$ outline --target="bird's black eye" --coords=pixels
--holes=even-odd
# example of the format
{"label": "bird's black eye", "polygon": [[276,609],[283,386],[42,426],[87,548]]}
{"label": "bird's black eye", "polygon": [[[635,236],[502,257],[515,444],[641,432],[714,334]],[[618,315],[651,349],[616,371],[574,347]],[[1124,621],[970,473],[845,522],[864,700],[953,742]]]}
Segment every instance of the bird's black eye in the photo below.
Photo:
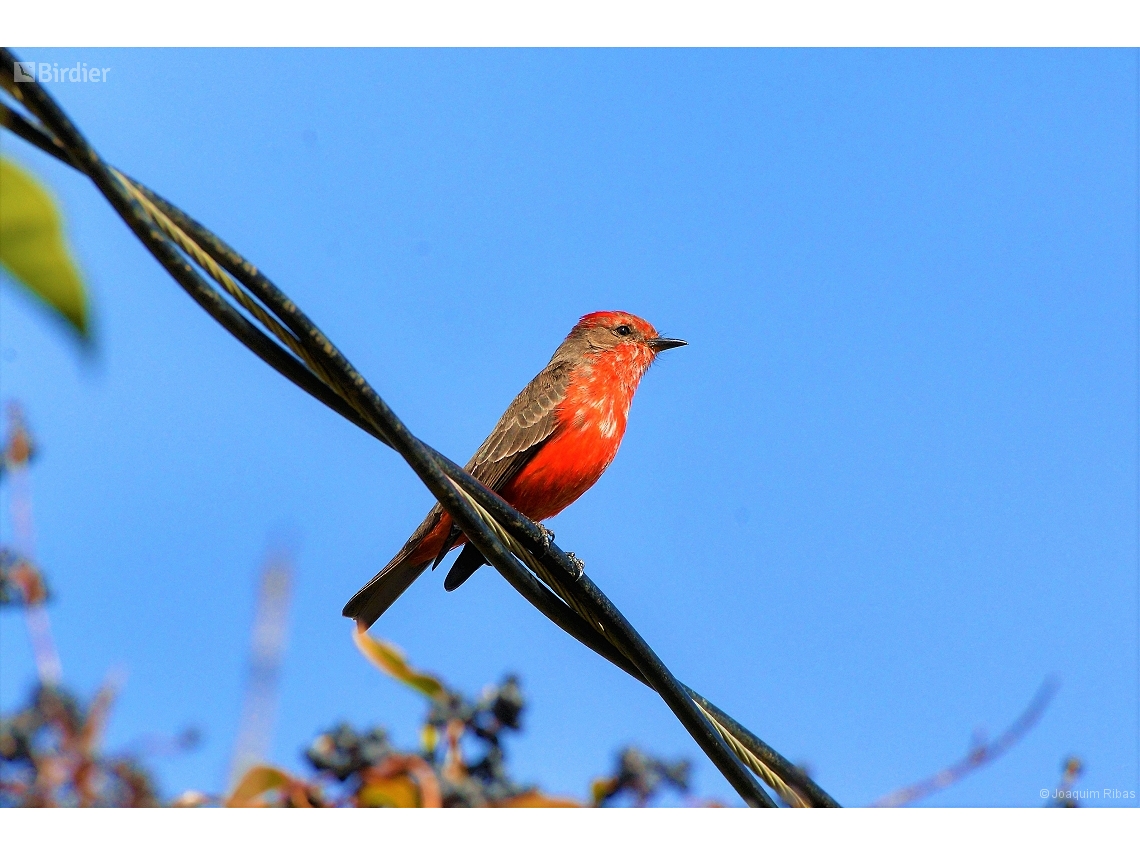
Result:
{"label": "bird's black eye", "polygon": [[631,327],[623,324],[616,327],[614,331],[620,336],[629,336],[632,332]]}

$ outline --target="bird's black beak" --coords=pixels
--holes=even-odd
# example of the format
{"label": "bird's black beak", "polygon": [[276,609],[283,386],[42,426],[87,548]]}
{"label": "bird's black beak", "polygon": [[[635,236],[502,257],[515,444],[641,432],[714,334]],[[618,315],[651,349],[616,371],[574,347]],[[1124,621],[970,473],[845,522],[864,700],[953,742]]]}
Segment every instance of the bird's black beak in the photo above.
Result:
{"label": "bird's black beak", "polygon": [[646,342],[654,352],[658,353],[666,350],[687,345],[686,341],[678,339],[666,338],[659,337],[646,340]]}

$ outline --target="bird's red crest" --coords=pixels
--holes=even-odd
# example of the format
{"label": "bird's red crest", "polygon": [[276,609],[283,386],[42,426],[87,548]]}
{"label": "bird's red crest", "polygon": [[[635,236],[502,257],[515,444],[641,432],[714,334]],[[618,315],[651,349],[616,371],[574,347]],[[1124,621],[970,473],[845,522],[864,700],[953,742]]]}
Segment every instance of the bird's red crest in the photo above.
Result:
{"label": "bird's red crest", "polygon": [[616,311],[597,311],[582,316],[576,325],[574,330],[580,330],[598,327],[612,327],[622,324],[626,324],[637,329],[646,339],[657,337],[657,332],[654,326],[647,321],[635,315],[626,312]]}

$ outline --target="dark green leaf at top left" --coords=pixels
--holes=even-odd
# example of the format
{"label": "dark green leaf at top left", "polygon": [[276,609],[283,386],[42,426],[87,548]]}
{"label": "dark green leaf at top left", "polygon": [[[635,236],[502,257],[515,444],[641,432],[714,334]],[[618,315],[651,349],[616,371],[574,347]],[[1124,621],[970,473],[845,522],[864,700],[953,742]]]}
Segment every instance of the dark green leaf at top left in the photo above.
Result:
{"label": "dark green leaf at top left", "polygon": [[0,263],[11,278],[60,315],[86,341],[89,337],[89,305],[87,293],[63,234],[61,217],[58,206],[51,194],[33,175],[7,158],[0,158]]}

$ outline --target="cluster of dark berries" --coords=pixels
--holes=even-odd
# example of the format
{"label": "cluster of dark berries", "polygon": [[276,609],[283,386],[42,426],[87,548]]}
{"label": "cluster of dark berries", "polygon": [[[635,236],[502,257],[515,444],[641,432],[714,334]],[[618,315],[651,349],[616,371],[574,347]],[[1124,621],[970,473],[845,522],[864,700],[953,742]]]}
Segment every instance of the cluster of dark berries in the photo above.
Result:
{"label": "cluster of dark berries", "polygon": [[424,722],[422,744],[418,752],[403,753],[392,747],[383,728],[360,733],[347,724],[342,724],[317,736],[305,752],[305,757],[314,770],[347,784],[347,788],[335,802],[350,803],[362,801],[360,794],[370,786],[375,791],[377,779],[399,774],[392,770],[409,768],[407,758],[412,757],[430,771],[439,801],[445,807],[480,806],[504,801],[532,790],[513,782],[507,769],[501,736],[507,731],[519,731],[525,702],[517,677],[510,675],[498,685],[487,687],[475,701],[450,689],[431,703]]}
{"label": "cluster of dark berries", "polygon": [[393,752],[385,730],[381,728],[375,728],[365,733],[358,733],[348,724],[343,723],[316,737],[305,753],[305,757],[316,771],[329,773],[342,782],[365,769],[377,765]]}
{"label": "cluster of dark berries", "polygon": [[666,787],[670,787],[683,794],[689,792],[691,767],[689,762],[684,760],[670,763],[646,754],[634,747],[628,747],[619,754],[617,769],[613,776],[595,781],[592,793],[595,805],[602,806],[613,803],[624,795],[629,795],[635,805],[642,807]]}
{"label": "cluster of dark berries", "polygon": [[509,799],[531,789],[513,781],[508,773],[502,737],[505,731],[520,731],[525,702],[518,678],[509,674],[501,683],[486,688],[474,703],[456,693],[449,693],[446,698],[432,705],[426,724],[444,734],[451,734],[451,741],[446,746],[447,753],[441,758],[438,750],[430,751],[428,759],[440,767],[443,802],[445,806],[462,807],[476,807]]}

